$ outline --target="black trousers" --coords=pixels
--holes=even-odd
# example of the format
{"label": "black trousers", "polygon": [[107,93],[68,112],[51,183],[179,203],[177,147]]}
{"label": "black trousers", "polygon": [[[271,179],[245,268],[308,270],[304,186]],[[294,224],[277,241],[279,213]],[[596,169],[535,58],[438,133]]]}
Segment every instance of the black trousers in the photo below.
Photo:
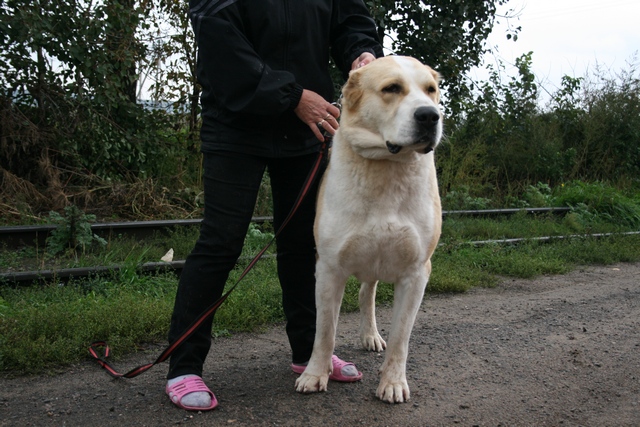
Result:
{"label": "black trousers", "polygon": [[[278,230],[293,206],[309,172],[317,158],[317,154],[285,158],[265,158],[230,152],[204,153],[204,187],[205,209],[199,237],[193,250],[187,258],[181,275],[169,332],[169,341],[173,342],[200,314],[222,295],[226,281],[240,254],[252,215],[263,174],[268,169],[271,182],[274,211],[274,230]],[[283,309],[287,321],[286,330],[292,351],[292,363],[303,363],[309,360],[315,335],[315,244],[313,234],[318,177],[296,213],[277,239],[277,268],[282,291]],[[203,364],[211,346],[211,332],[212,318],[208,320],[171,355],[168,379],[187,374],[202,375]]]}

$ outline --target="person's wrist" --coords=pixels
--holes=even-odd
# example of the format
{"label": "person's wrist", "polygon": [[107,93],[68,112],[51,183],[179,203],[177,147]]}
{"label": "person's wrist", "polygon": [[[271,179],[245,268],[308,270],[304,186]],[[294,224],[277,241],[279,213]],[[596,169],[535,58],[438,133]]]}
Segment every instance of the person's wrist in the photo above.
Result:
{"label": "person's wrist", "polygon": [[295,84],[291,92],[289,97],[290,101],[290,107],[288,107],[292,110],[295,110],[299,104],[303,93],[303,87],[298,84]]}

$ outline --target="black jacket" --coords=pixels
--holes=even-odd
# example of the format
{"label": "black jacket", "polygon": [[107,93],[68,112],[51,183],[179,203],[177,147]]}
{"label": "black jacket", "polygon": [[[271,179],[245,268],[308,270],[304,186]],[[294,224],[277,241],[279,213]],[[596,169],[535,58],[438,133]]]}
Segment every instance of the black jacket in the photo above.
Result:
{"label": "black jacket", "polygon": [[328,69],[330,55],[344,74],[348,73],[352,62],[361,54],[368,51],[378,57],[383,55],[374,24],[362,0],[190,0],[190,13],[198,47],[197,79],[203,88],[201,99],[203,124],[201,132],[202,151],[229,150],[259,155],[280,157],[304,154],[317,150],[319,142],[308,127],[293,112],[300,99],[303,88],[316,92],[331,102],[334,90]]}

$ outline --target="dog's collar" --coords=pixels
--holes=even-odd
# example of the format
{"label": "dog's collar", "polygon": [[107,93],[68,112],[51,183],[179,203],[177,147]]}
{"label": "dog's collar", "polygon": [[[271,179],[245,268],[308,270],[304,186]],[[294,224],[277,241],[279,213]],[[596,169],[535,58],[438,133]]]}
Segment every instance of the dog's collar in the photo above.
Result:
{"label": "dog's collar", "polygon": [[336,106],[341,112],[342,110],[342,94],[341,94],[337,101],[333,102],[332,105]]}

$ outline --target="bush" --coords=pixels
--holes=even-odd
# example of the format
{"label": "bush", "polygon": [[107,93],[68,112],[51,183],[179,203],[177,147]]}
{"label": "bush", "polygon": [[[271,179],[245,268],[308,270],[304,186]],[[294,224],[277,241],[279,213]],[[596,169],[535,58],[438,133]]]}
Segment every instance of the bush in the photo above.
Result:
{"label": "bush", "polygon": [[465,114],[456,120],[447,122],[448,135],[445,142],[438,151],[437,163],[443,195],[452,189],[467,187],[471,193],[490,188],[498,195],[503,197],[526,193],[522,200],[529,206],[544,205],[547,201],[530,186],[548,185],[553,187],[574,180],[611,182],[629,188],[640,185],[640,78],[634,61],[628,69],[610,77],[600,69],[583,78],[563,77],[561,88],[552,94],[551,102],[544,108],[539,105],[539,89],[531,72],[531,54],[526,54],[516,61],[518,75],[505,82],[503,65],[492,71],[489,80],[478,86],[475,94],[465,102]]}
{"label": "bush", "polygon": [[634,227],[640,226],[640,199],[628,197],[622,194],[613,187],[602,182],[586,183],[578,181],[574,181],[564,185],[557,187],[554,196],[555,204],[562,206],[568,206],[573,207],[576,212],[582,215],[592,215],[601,219],[609,219],[610,221]]}

